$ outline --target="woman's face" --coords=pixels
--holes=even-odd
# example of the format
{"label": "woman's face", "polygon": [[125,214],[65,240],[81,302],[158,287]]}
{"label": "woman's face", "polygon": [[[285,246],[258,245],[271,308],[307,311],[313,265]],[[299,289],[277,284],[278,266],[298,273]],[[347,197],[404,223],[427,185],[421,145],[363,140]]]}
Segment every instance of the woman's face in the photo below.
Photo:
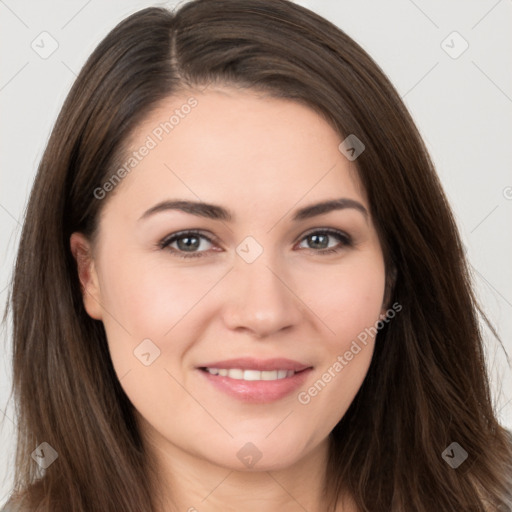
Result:
{"label": "woman's face", "polygon": [[[98,241],[89,264],[80,263],[80,277],[85,287],[84,302],[89,315],[103,322],[114,367],[124,390],[135,407],[142,430],[161,453],[180,453],[217,465],[241,470],[285,468],[316,451],[345,413],[364,380],[373,353],[374,339],[368,334],[384,311],[385,270],[383,256],[365,195],[354,166],[337,147],[343,140],[320,115],[300,104],[225,87],[168,98],[137,130],[131,141],[131,153],[126,158],[128,172],[120,172],[121,181],[112,192],[108,184],[96,196],[107,202],[100,218]],[[70,243],[74,254],[88,242],[77,232]],[[337,207],[316,205],[335,200]]]}

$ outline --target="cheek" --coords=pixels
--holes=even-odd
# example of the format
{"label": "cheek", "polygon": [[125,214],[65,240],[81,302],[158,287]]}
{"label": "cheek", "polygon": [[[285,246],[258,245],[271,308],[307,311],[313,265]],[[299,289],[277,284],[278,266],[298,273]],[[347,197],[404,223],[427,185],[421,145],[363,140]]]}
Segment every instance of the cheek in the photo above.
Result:
{"label": "cheek", "polygon": [[[129,380],[137,383],[134,389],[126,389],[130,397],[136,400],[140,389],[155,390],[169,385],[169,376],[165,369],[175,373],[177,366],[200,334],[201,322],[205,314],[203,299],[223,275],[223,271],[213,270],[201,273],[198,268],[176,268],[163,261],[156,263],[148,263],[147,258],[127,258],[102,265],[102,297],[105,313],[103,318],[113,365],[124,386],[128,386],[128,379],[122,378],[130,372]],[[143,356],[153,362],[146,367],[140,357],[149,352],[151,356]],[[147,393],[143,400],[149,400]]]}
{"label": "cheek", "polygon": [[374,325],[377,321],[382,311],[385,286],[385,270],[382,258],[377,255],[370,254],[366,257],[354,258],[342,265],[332,267],[316,274],[314,278],[314,286],[309,285],[310,294],[308,302],[312,310],[322,319],[332,336],[325,337],[338,349],[343,348],[345,344],[356,337],[367,328]]}
{"label": "cheek", "polygon": [[[167,335],[199,302],[201,298],[216,281],[215,276],[210,273],[198,278],[196,269],[175,269],[161,263],[152,265],[142,259],[131,259],[127,258],[111,266],[104,276],[102,284],[102,295],[106,310],[134,337],[154,337],[161,340],[167,339]],[[106,323],[113,323],[107,314]]]}
{"label": "cheek", "polygon": [[350,405],[364,380],[372,358],[377,324],[382,310],[385,285],[385,268],[382,258],[376,253],[364,258],[358,258],[337,267],[333,267],[332,272],[317,273],[315,284],[309,296],[309,305],[323,320],[326,334],[323,341],[323,360],[310,387],[301,390],[298,401],[309,413],[310,418],[320,417],[326,423],[320,428],[328,432],[340,420]]}
{"label": "cheek", "polygon": [[182,382],[183,377],[176,367],[190,345],[190,340],[194,339],[193,324],[188,322],[201,298],[215,284],[211,276],[196,280],[192,275],[193,269],[189,273],[170,268],[162,264],[153,265],[142,258],[125,258],[102,266],[102,295],[104,310],[104,322],[111,358],[121,385],[135,407],[149,417],[165,425],[172,423],[177,414],[190,414],[188,396],[177,382]]}

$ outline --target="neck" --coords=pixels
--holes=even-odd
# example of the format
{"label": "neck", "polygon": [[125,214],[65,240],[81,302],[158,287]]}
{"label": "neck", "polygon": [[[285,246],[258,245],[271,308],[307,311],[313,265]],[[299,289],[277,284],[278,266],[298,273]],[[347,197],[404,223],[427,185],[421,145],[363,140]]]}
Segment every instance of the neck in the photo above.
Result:
{"label": "neck", "polygon": [[[145,436],[145,444],[158,470],[159,480],[156,486],[160,500],[158,512],[252,512],[294,512],[301,510],[312,512],[326,512],[327,504],[323,493],[329,444],[327,439],[289,467],[282,469],[265,468],[265,470],[249,469],[243,471],[217,465],[182,449],[166,440],[156,439],[154,433]],[[352,508],[342,508],[338,506],[335,512],[352,512]]]}

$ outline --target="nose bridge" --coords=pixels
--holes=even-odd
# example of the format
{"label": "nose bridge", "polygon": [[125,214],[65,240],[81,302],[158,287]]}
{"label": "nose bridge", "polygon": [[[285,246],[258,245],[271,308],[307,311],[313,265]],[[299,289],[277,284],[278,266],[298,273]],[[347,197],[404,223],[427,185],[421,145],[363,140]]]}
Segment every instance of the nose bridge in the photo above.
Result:
{"label": "nose bridge", "polygon": [[291,290],[293,283],[286,283],[292,279],[284,273],[275,252],[269,248],[264,249],[260,244],[256,245],[255,240],[245,239],[237,248],[237,254],[228,285],[230,289],[224,297],[224,320],[230,329],[247,329],[260,338],[296,324],[301,319],[300,302]]}

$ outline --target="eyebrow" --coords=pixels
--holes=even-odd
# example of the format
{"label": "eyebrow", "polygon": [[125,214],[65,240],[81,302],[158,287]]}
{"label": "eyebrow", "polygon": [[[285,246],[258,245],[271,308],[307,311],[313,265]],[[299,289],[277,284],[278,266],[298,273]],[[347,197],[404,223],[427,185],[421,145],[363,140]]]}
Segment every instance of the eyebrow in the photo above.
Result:
{"label": "eyebrow", "polygon": [[[159,203],[145,211],[139,219],[140,221],[160,212],[175,210],[190,214],[215,220],[228,221],[233,221],[234,215],[228,210],[218,205],[200,202],[185,200],[166,200]],[[368,210],[359,202],[349,198],[338,198],[340,199],[329,200],[306,206],[297,210],[292,219],[295,222],[307,219],[336,210],[351,209],[355,209],[368,218]]]}

